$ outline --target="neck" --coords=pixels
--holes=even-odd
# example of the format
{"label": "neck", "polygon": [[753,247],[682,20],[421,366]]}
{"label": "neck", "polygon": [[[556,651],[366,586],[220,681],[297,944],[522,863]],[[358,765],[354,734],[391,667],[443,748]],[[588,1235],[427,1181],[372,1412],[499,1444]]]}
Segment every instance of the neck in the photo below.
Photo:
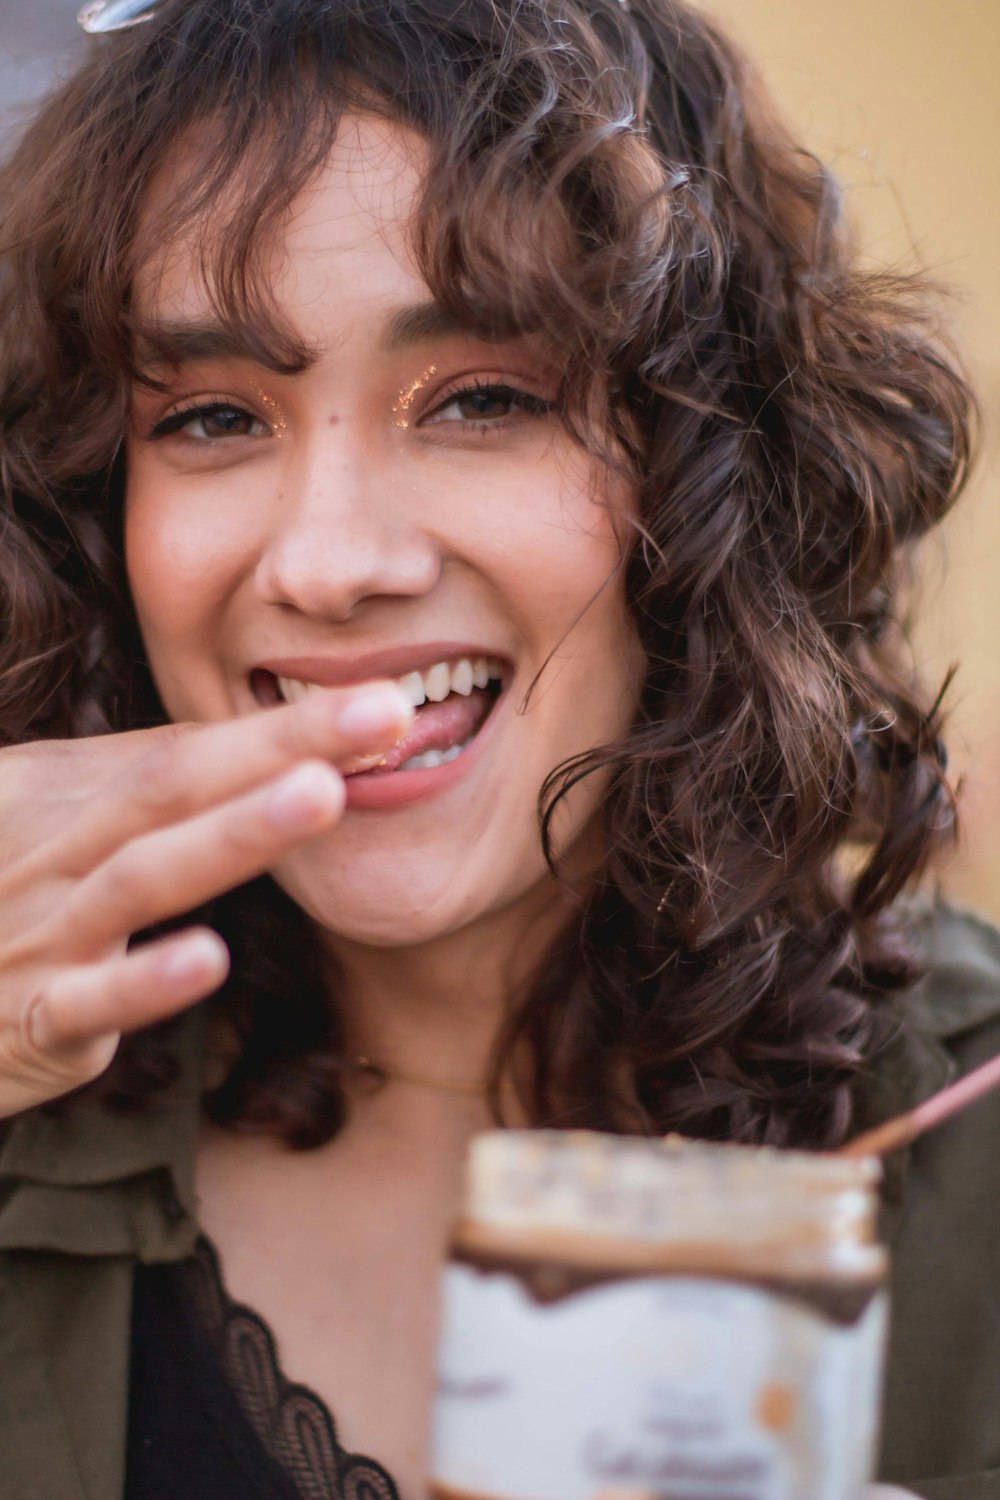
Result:
{"label": "neck", "polygon": [[344,1023],[347,1052],[382,1066],[387,1077],[403,1075],[475,1086],[486,1081],[500,1028],[538,969],[548,947],[569,915],[561,901],[551,901],[526,922],[524,912],[497,914],[425,944],[375,948],[330,935],[329,945],[342,975],[337,997]]}

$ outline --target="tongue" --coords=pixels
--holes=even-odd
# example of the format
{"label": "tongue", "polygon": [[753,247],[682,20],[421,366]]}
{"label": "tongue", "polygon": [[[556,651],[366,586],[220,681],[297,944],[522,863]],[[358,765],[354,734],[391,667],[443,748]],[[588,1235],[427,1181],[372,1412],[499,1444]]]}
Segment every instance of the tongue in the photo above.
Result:
{"label": "tongue", "polygon": [[429,703],[418,710],[410,729],[404,738],[388,751],[384,763],[377,771],[384,773],[394,771],[408,759],[433,749],[444,751],[469,739],[481,726],[492,705],[493,697],[487,689],[476,689],[468,697],[453,693],[441,703]]}

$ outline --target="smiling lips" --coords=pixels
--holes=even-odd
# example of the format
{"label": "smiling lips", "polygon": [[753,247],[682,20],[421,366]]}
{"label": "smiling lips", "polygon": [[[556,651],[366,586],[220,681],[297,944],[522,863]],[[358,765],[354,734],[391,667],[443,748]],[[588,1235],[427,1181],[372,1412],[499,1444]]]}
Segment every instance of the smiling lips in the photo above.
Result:
{"label": "smiling lips", "polygon": [[441,703],[430,703],[418,710],[407,734],[388,751],[382,764],[370,773],[378,775],[399,770],[430,769],[458,758],[482,725],[494,702],[493,695],[486,689],[477,689],[467,696],[451,695]]}
{"label": "smiling lips", "polygon": [[[456,760],[469,745],[487,717],[495,701],[503,673],[502,662],[486,657],[464,658],[438,662],[421,671],[411,671],[396,680],[417,711],[409,730],[376,767],[362,766],[352,776],[382,776],[399,771],[429,770]],[[320,685],[289,677],[275,676],[278,692],[285,701],[294,702],[319,689]]]}

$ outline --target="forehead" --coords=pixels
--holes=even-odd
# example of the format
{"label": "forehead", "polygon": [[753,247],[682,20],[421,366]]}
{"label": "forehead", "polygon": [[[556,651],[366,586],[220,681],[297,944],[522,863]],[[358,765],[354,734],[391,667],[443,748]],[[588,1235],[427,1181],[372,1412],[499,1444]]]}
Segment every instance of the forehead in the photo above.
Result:
{"label": "forehead", "polygon": [[[427,165],[427,144],[413,131],[370,114],[345,114],[325,161],[276,222],[265,227],[254,245],[254,270],[264,286],[269,303],[281,310],[298,335],[312,343],[329,322],[331,308],[368,317],[374,306],[421,301],[428,293],[413,256],[409,233]],[[218,290],[232,270],[227,253],[227,227],[237,221],[241,196],[246,193],[265,141],[250,150],[238,175],[208,208],[184,222],[183,204],[197,170],[198,142],[178,151],[150,187],[139,235],[152,248],[143,255],[134,283],[134,307],[140,322],[169,323],[197,318],[217,304]]]}

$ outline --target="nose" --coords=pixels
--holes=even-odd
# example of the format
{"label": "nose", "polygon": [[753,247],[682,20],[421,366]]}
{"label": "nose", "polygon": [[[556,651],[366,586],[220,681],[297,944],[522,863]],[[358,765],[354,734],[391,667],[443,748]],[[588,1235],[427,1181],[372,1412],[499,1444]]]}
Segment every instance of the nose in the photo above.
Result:
{"label": "nose", "polygon": [[338,438],[305,446],[287,459],[256,569],[257,592],[265,603],[293,608],[310,616],[346,622],[366,602],[377,598],[414,597],[431,592],[440,576],[442,561],[439,543],[422,527],[412,485],[404,482],[343,430]]}

